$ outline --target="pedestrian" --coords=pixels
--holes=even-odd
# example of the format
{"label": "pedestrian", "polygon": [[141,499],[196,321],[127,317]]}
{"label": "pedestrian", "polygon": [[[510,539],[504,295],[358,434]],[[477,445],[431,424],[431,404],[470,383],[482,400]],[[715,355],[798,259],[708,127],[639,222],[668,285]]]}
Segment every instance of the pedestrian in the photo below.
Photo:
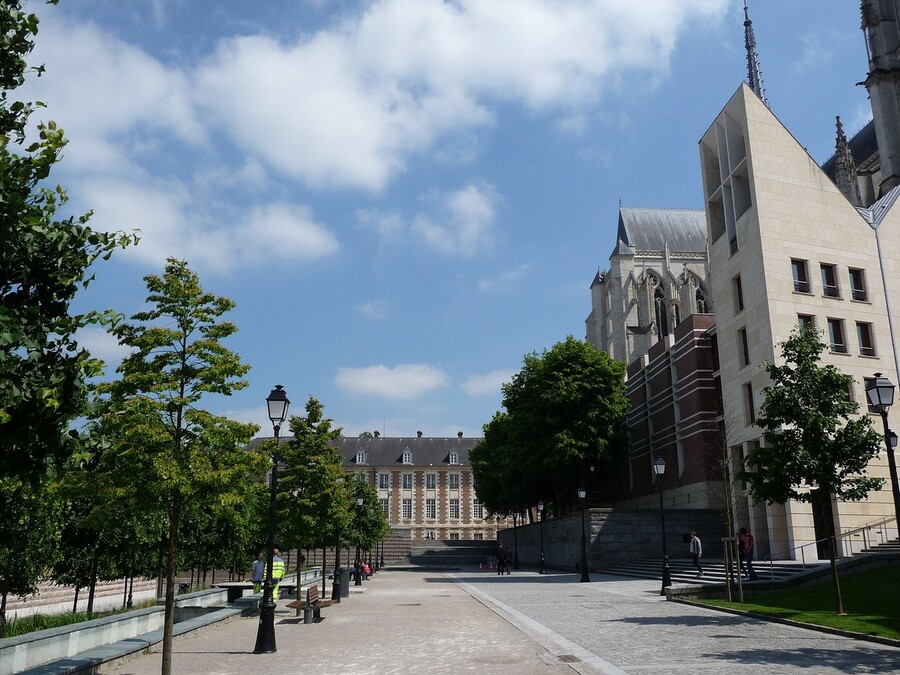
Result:
{"label": "pedestrian", "polygon": [[504,551],[502,545],[498,545],[497,556],[497,574],[502,576],[505,562],[504,555]]}
{"label": "pedestrian", "polygon": [[260,592],[265,572],[266,558],[265,551],[261,551],[258,555],[257,559],[252,563],[251,576],[251,581],[254,585],[253,593],[258,593]]}
{"label": "pedestrian", "polygon": [[703,577],[703,570],[700,561],[702,554],[702,544],[699,537],[695,531],[691,531],[690,552],[692,556],[692,561],[698,572],[697,577]]}
{"label": "pedestrian", "polygon": [[504,546],[504,565],[506,574],[509,575],[511,574],[510,567],[510,563],[512,559],[512,556],[508,546]]}
{"label": "pedestrian", "polygon": [[278,596],[280,582],[284,576],[285,572],[285,564],[283,560],[280,556],[280,550],[276,548],[273,551],[274,555],[273,556],[272,577],[274,585],[272,593],[272,601],[277,602],[279,595]]}
{"label": "pedestrian", "polygon": [[745,579],[751,581],[757,580],[757,575],[753,567],[752,562],[754,554],[754,539],[751,533],[745,528],[740,528],[739,532],[740,536],[740,540],[743,545],[742,552],[739,547],[741,559],[741,566],[742,570],[745,574]]}

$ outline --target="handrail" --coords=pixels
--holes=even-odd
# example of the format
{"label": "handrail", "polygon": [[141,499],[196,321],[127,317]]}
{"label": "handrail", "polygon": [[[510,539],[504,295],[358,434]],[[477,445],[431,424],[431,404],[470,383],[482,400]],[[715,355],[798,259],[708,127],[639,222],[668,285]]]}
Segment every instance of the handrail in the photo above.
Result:
{"label": "handrail", "polygon": [[[806,569],[805,553],[804,549],[809,546],[812,546],[832,539],[836,540],[851,536],[859,533],[863,533],[864,548],[868,548],[869,544],[866,537],[866,533],[870,531],[873,527],[882,527],[888,523],[896,520],[896,516],[891,516],[882,519],[842,533],[839,533],[831,537],[822,538],[793,548],[788,550],[788,555],[799,549],[803,568]],[[840,557],[844,557],[844,552],[842,549]],[[850,555],[854,554],[851,549]],[[837,548],[835,545],[835,550],[837,553]]]}

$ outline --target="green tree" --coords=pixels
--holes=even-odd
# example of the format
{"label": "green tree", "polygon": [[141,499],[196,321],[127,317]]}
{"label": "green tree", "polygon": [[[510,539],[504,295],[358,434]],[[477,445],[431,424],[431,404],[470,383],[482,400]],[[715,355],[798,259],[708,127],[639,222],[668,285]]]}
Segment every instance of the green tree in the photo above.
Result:
{"label": "green tree", "polygon": [[[141,466],[140,488],[165,506],[168,522],[166,542],[166,599],[162,667],[163,675],[170,673],[174,614],[175,576],[178,569],[179,529],[187,500],[198,494],[215,495],[224,501],[236,498],[229,488],[232,482],[252,473],[252,453],[236,452],[249,442],[257,427],[214,416],[196,406],[209,394],[229,395],[247,384],[242,378],[250,368],[221,343],[238,329],[234,324],[220,318],[233,308],[233,301],[203,291],[197,275],[189,269],[186,262],[169,258],[163,276],[147,275],[148,309],[131,316],[132,322],[120,322],[113,331],[120,342],[132,350],[119,367],[120,379],[102,387],[109,393],[113,416],[121,417],[120,456]],[[217,458],[229,447],[233,450],[220,463]]]}
{"label": "green tree", "polygon": [[[832,365],[820,365],[821,354],[825,347],[813,326],[795,329],[781,346],[784,365],[764,364],[772,384],[764,389],[764,402],[756,423],[764,432],[764,444],[747,455],[745,468],[737,476],[748,481],[751,494],[756,500],[782,504],[790,500],[811,503],[833,535],[834,524],[833,501],[857,501],[865,499],[870,491],[879,489],[884,481],[866,476],[868,462],[876,456],[882,444],[881,436],[874,431],[868,415],[856,416],[858,405],[849,395],[852,379]],[[835,570],[835,587],[839,614],[843,612]],[[830,557],[834,568],[834,548],[829,540]]]}
{"label": "green tree", "polygon": [[533,353],[525,356],[523,369],[503,386],[503,403],[507,415],[497,415],[485,429],[485,437],[475,453],[473,467],[481,496],[484,478],[491,511],[502,513],[522,507],[522,485],[527,486],[531,494],[526,497],[531,504],[541,499],[554,502],[562,509],[577,509],[577,488],[585,483],[587,467],[593,465],[601,469],[615,461],[626,446],[626,416],[629,406],[624,383],[624,366],[587,343],[571,336],[541,354]]}
{"label": "green tree", "polygon": [[26,60],[38,30],[38,17],[23,11],[22,1],[4,0],[0,4],[0,228],[0,474],[34,480],[59,467],[78,449],[78,433],[70,429],[73,420],[84,414],[88,402],[87,381],[100,373],[102,364],[76,343],[76,331],[87,326],[108,323],[115,317],[111,311],[70,314],[70,305],[78,291],[86,287],[94,276],[87,269],[98,259],[107,259],[114,250],[136,240],[131,234],[97,232],[87,225],[90,215],[64,218],[57,215],[68,199],[63,188],[49,184],[50,173],[67,143],[63,132],[53,121],[39,124],[37,141],[26,141],[26,126],[33,111],[44,104],[14,101],[10,93],[24,83],[28,68]]}

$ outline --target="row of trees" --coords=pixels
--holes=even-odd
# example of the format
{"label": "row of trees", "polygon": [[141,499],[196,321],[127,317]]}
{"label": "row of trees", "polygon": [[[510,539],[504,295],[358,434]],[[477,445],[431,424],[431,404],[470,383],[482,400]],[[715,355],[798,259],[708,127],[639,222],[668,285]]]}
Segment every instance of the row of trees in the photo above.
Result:
{"label": "row of trees", "polygon": [[[93,280],[92,266],[139,240],[136,233],[96,231],[89,226],[90,213],[74,218],[59,215],[68,199],[64,189],[49,182],[67,139],[54,122],[39,123],[33,143],[26,128],[33,112],[44,104],[17,101],[13,94],[29,73],[39,76],[43,69],[26,64],[40,23],[18,0],[0,0],[0,632],[4,624],[7,598],[31,594],[47,575],[57,582],[92,589],[98,580],[164,574],[166,609],[162,673],[170,673],[176,573],[187,567],[245,569],[266,539],[267,479],[275,448],[265,443],[246,449],[258,427],[217,416],[203,408],[211,396],[227,395],[247,386],[248,365],[223,345],[237,327],[223,318],[233,307],[232,301],[206,292],[185,260],[168,259],[163,275],[147,275],[147,309],[126,320],[113,310],[72,313],[72,301]],[[278,498],[278,544],[285,548],[339,544],[372,547],[387,528],[371,490],[342,482],[341,460],[326,443],[340,433],[324,415],[320,402],[310,398],[305,416],[291,419],[292,438],[281,448],[279,469],[286,472]],[[105,325],[129,351],[114,380],[98,384],[104,365],[77,342],[78,330]],[[370,509],[356,510],[356,495],[361,489]]]}

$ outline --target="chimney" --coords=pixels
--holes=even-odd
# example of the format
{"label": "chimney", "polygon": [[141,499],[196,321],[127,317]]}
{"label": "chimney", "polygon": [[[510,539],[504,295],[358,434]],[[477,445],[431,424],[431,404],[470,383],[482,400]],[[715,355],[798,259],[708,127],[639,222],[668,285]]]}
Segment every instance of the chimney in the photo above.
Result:
{"label": "chimney", "polygon": [[374,438],[379,438],[380,436],[380,432],[377,430],[376,430],[372,433],[374,433]]}
{"label": "chimney", "polygon": [[421,438],[423,436],[423,432],[420,430],[416,432],[417,438]]}
{"label": "chimney", "polygon": [[462,439],[463,435],[463,432],[461,431],[460,430],[457,434],[458,439]]}

